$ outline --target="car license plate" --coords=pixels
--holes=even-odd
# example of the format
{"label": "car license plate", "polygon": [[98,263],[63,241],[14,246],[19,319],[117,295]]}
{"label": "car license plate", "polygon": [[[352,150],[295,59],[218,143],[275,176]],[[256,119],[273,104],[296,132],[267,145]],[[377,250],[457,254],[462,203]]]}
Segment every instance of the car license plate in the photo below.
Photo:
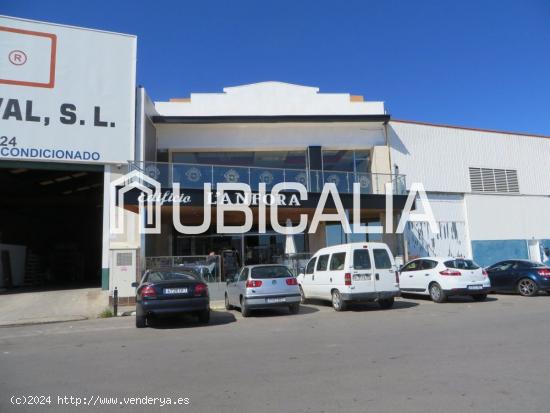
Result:
{"label": "car license plate", "polygon": [[284,297],[282,298],[268,298],[266,299],[267,303],[279,303],[284,302],[287,300]]}
{"label": "car license plate", "polygon": [[481,285],[469,285],[468,288],[470,290],[479,290],[483,289],[483,286]]}
{"label": "car license plate", "polygon": [[164,294],[187,294],[188,290],[187,288],[165,288],[164,290]]}
{"label": "car license plate", "polygon": [[353,276],[353,280],[358,281],[367,281],[371,279],[371,275],[369,274],[358,274],[360,275],[355,275]]}

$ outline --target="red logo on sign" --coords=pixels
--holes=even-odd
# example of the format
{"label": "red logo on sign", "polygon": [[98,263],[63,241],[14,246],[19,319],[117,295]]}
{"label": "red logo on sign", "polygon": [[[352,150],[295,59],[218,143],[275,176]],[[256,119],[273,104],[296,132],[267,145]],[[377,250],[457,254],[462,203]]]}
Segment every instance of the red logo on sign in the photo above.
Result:
{"label": "red logo on sign", "polygon": [[18,66],[23,65],[25,64],[27,60],[27,55],[22,51],[18,50],[14,50],[9,53],[9,61],[13,64]]}
{"label": "red logo on sign", "polygon": [[[18,49],[14,49],[9,52],[7,57],[10,63],[16,66],[21,66],[27,63],[29,65],[43,65],[47,73],[47,78],[34,81],[26,78],[18,78],[17,74],[11,73],[0,73],[0,84],[5,84],[46,88],[53,88],[55,83],[56,52],[57,48],[57,36],[52,33],[39,32],[20,29],[9,27],[0,26],[0,35],[4,34],[3,32],[20,35],[22,40],[27,41],[31,40],[32,38],[45,39],[49,40],[48,51],[49,59],[42,62],[35,59],[28,61],[28,57],[26,53]],[[0,58],[5,59],[7,55],[3,54]]]}

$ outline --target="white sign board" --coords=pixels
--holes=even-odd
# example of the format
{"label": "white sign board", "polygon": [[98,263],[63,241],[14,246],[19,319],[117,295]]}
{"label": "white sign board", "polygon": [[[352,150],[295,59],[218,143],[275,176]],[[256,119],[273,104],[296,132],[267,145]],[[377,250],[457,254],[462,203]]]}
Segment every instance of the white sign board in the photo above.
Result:
{"label": "white sign board", "polygon": [[124,163],[133,159],[134,147],[136,49],[136,37],[132,36],[38,22],[0,16],[0,159],[90,163]]}

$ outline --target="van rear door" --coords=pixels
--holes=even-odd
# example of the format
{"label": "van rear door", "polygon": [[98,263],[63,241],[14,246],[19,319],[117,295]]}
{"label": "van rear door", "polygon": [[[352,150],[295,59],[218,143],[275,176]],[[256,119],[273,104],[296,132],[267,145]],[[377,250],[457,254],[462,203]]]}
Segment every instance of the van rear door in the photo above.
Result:
{"label": "van rear door", "polygon": [[396,278],[393,258],[387,248],[381,247],[376,247],[372,249],[374,265],[374,269],[375,291],[380,292],[397,291],[399,288]]}
{"label": "van rear door", "polygon": [[371,256],[368,248],[359,248],[353,249],[352,276],[352,288],[355,293],[374,292],[375,288],[372,264]]}

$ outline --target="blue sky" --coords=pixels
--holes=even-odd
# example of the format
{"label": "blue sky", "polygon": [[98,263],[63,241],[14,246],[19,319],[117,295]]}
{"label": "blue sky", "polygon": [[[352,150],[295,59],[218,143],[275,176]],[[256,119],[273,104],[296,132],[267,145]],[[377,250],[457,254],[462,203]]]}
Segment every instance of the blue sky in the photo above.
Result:
{"label": "blue sky", "polygon": [[0,4],[0,14],[135,34],[138,38],[138,80],[155,100],[189,96],[189,92],[219,92],[225,86],[268,80],[277,80],[320,87],[321,92],[347,92],[364,95],[367,100],[384,100],[394,118],[544,134],[550,135],[550,2],[543,0],[471,0],[449,1],[441,0],[327,1],[271,0],[127,1],[3,0]]}

